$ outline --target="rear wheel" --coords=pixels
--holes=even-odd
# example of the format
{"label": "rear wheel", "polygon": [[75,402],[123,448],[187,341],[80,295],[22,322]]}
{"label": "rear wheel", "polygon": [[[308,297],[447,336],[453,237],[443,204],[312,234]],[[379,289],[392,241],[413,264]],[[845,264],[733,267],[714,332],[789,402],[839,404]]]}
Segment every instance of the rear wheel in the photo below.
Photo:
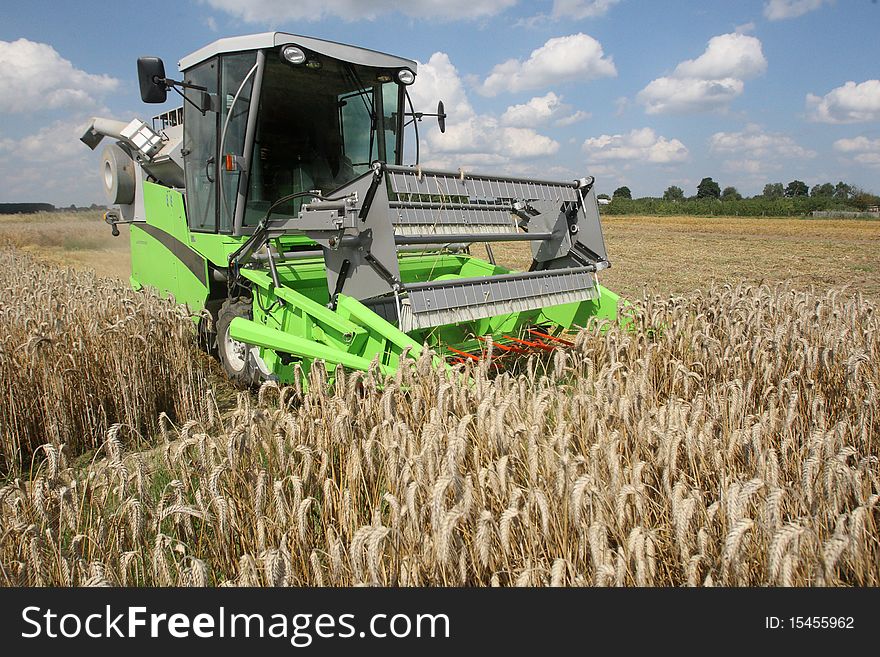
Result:
{"label": "rear wheel", "polygon": [[229,333],[230,323],[237,317],[248,319],[252,317],[251,301],[243,298],[226,299],[219,310],[216,328],[218,357],[228,377],[232,382],[241,387],[250,387],[260,382],[263,378],[259,365],[259,348],[233,339]]}

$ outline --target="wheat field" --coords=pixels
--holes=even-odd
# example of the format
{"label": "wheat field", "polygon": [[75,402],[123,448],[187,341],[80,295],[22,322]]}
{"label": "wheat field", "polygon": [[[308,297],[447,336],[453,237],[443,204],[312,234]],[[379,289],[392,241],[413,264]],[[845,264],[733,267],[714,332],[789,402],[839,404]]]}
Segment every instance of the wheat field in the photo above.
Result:
{"label": "wheat field", "polygon": [[210,389],[188,403],[203,410],[188,420],[160,415],[155,449],[136,448],[135,428],[122,418],[105,430],[90,465],[73,464],[71,447],[56,440],[37,448],[32,469],[0,487],[0,575],[5,585],[167,585],[670,586],[875,586],[880,585],[880,445],[878,441],[880,323],[874,303],[848,291],[741,284],[718,286],[680,296],[646,295],[635,301],[627,325],[593,326],[577,335],[573,348],[544,361],[530,360],[521,375],[494,374],[488,363],[459,365],[450,372],[434,370],[426,356],[401,369],[395,378],[339,372],[332,387],[319,369],[308,373],[310,386],[265,384],[257,394],[242,393],[228,413],[211,403]]}
{"label": "wheat field", "polygon": [[43,443],[64,444],[76,454],[100,446],[108,429],[116,422],[124,422],[143,443],[158,431],[158,415],[164,411],[175,417],[202,417],[204,399],[209,389],[205,375],[208,365],[193,343],[191,326],[185,310],[148,293],[136,293],[122,281],[98,277],[93,273],[49,265],[15,249],[0,246],[0,400],[0,475],[18,474],[30,469],[32,453]]}

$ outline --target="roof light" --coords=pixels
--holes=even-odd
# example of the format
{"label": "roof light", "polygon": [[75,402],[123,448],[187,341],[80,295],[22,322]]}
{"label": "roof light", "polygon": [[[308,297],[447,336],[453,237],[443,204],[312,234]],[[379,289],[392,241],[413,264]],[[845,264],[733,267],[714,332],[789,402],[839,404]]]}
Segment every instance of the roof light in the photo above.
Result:
{"label": "roof light", "polygon": [[288,62],[295,65],[303,64],[306,60],[306,56],[303,50],[293,45],[288,45],[283,47],[281,53],[283,58]]}
{"label": "roof light", "polygon": [[415,80],[415,74],[411,70],[407,69],[402,69],[397,73],[397,77],[400,82],[405,85],[411,85]]}

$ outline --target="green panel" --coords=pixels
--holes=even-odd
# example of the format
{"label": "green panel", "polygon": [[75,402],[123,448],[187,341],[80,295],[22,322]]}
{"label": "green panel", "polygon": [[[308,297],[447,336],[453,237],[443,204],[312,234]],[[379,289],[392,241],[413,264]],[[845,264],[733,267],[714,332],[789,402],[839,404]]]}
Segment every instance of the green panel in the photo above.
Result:
{"label": "green panel", "polygon": [[[215,266],[224,268],[228,266],[228,257],[242,246],[249,236],[243,236],[235,237],[229,234],[215,233],[194,232],[188,235],[189,245],[200,253]],[[286,235],[274,241],[273,245],[283,251],[295,246],[307,246],[316,244],[311,240],[300,235]],[[323,270],[323,260],[321,260],[322,266]]]}
{"label": "green panel", "polygon": [[189,245],[194,249],[200,253],[209,261],[217,267],[227,267],[229,255],[238,249],[244,243],[244,238],[236,238],[229,235],[210,233],[193,232],[189,236]]}
{"label": "green panel", "polygon": [[181,193],[163,186],[148,182],[143,182],[144,207],[146,222],[142,224],[132,224],[130,233],[132,280],[134,287],[147,286],[155,289],[164,295],[172,295],[177,302],[187,305],[193,315],[201,311],[208,296],[210,284],[207,263],[203,257],[189,246],[189,230],[186,223],[183,197]]}
{"label": "green panel", "polygon": [[[270,277],[266,272],[257,270],[242,270],[241,275],[255,283],[255,293],[261,295],[255,308],[255,315],[265,316],[264,324],[273,324],[282,328],[295,327],[304,337],[310,337],[317,327],[321,330],[320,341],[346,348],[364,331],[361,327],[345,319],[340,315],[291,288],[274,288]],[[297,325],[296,318],[309,321]],[[276,303],[279,298],[284,304]]]}
{"label": "green panel", "polygon": [[599,320],[604,319],[614,321],[618,316],[618,308],[620,300],[618,295],[599,285],[599,298],[595,300],[549,307],[542,310],[541,314],[544,320],[554,323],[566,329],[585,327],[591,319]]}
{"label": "green panel", "polygon": [[132,279],[137,282],[138,286],[147,286],[156,290],[163,295],[173,294],[177,299],[178,284],[176,258],[155,238],[148,234],[137,224],[132,224],[130,230],[131,263]]}
{"label": "green panel", "polygon": [[189,233],[186,223],[183,196],[180,192],[161,185],[149,182],[143,182],[143,189],[144,201],[147,223],[156,227],[173,236],[179,241],[186,243]]}

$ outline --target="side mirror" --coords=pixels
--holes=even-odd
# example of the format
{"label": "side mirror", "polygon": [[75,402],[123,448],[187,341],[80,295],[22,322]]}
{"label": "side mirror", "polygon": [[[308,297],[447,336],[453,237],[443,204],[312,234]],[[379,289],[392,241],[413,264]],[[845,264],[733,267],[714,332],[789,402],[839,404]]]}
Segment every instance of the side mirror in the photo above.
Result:
{"label": "side mirror", "polygon": [[162,60],[157,57],[139,57],[137,61],[137,67],[141,99],[146,103],[164,103],[167,98],[167,89],[164,65]]}
{"label": "side mirror", "polygon": [[437,111],[438,123],[441,133],[445,133],[446,125],[446,120],[447,116],[445,112],[444,104],[441,99],[438,103]]}

